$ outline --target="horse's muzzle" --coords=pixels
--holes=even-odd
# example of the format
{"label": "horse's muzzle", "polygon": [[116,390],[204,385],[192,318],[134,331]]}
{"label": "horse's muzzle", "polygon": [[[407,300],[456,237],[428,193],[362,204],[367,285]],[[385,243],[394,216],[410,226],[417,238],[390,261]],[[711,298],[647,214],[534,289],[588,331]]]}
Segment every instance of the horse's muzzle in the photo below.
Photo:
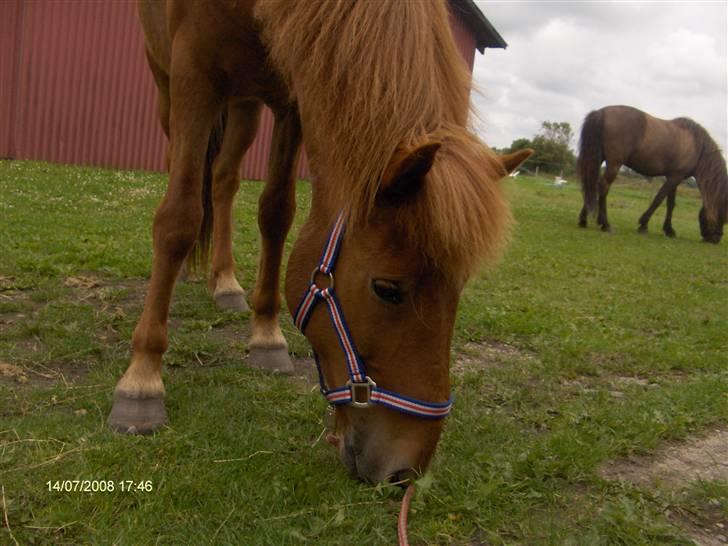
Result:
{"label": "horse's muzzle", "polygon": [[397,441],[379,441],[376,434],[367,434],[353,427],[343,437],[339,443],[339,449],[341,458],[351,475],[367,483],[374,484],[387,481],[405,487],[412,480],[416,478],[417,472],[413,466],[416,461],[410,461],[406,450],[401,449]]}
{"label": "horse's muzzle", "polygon": [[702,241],[707,243],[718,244],[720,243],[722,236],[722,234],[712,234],[708,235],[704,235]]}
{"label": "horse's muzzle", "polygon": [[374,484],[377,483],[385,478],[379,470],[379,465],[373,462],[370,457],[365,456],[364,444],[365,442],[360,434],[352,430],[352,433],[345,435],[342,442],[340,442],[340,454],[343,462],[352,476],[360,479],[365,482]]}

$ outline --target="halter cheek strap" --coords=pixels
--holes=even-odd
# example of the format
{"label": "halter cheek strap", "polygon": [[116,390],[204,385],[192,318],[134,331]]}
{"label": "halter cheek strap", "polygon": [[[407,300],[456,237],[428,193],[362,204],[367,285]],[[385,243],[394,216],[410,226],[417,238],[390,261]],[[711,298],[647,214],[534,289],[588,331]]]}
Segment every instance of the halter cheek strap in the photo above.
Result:
{"label": "halter cheek strap", "polygon": [[[333,272],[343,238],[345,223],[343,213],[340,213],[329,235],[319,264],[312,273],[309,287],[294,313],[294,323],[303,332],[318,302],[323,301],[326,305],[337,337],[345,357],[349,379],[344,386],[331,389],[326,387],[317,355],[315,357],[322,393],[332,405],[351,405],[355,407],[363,408],[378,404],[403,413],[426,419],[442,419],[448,415],[452,406],[452,398],[446,402],[435,403],[419,400],[380,388],[366,373],[366,368],[348,328],[340,305],[334,289],[334,279]],[[316,282],[316,278],[321,275],[328,277],[328,287],[320,288]]]}

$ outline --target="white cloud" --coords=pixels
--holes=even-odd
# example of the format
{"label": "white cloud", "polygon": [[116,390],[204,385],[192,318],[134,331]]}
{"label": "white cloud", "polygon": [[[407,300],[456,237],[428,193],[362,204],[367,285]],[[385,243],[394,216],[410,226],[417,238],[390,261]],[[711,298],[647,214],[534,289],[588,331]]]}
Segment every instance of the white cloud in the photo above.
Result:
{"label": "white cloud", "polygon": [[728,148],[728,61],[727,57],[728,9],[726,2],[553,2],[476,0],[481,9],[510,45],[506,50],[487,49],[484,56],[476,55],[474,81],[483,93],[472,98],[484,121],[479,128],[487,143],[499,147],[508,146],[515,138],[531,137],[538,132],[542,121],[569,121],[577,134],[584,116],[590,111],[611,104],[629,104],[662,118],[690,117],[705,126],[725,152]]}

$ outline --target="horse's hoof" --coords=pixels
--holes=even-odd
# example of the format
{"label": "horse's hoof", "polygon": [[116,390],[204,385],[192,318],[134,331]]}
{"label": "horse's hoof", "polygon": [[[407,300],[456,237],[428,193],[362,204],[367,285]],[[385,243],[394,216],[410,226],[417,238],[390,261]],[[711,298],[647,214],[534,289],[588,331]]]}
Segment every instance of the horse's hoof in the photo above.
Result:
{"label": "horse's hoof", "polygon": [[222,293],[214,296],[215,303],[218,309],[224,311],[231,311],[243,313],[251,311],[245,299],[244,293],[229,292],[227,293]]}
{"label": "horse's hoof", "polygon": [[601,231],[605,233],[612,233],[613,231],[612,227],[609,225],[604,225],[601,227]]}
{"label": "horse's hoof", "polygon": [[114,400],[111,412],[107,421],[108,426],[116,432],[131,434],[151,434],[167,423],[167,418],[163,395],[148,397],[142,397],[130,395],[118,390],[114,395]]}
{"label": "horse's hoof", "polygon": [[648,232],[648,227],[645,225],[640,225],[638,228],[638,233],[645,234],[649,233]]}
{"label": "horse's hoof", "polygon": [[587,228],[587,222],[585,221],[579,221],[578,223],[578,227],[583,228]]}
{"label": "horse's hoof", "polygon": [[665,235],[670,238],[674,238],[676,237],[676,233],[675,231],[671,229],[672,230],[664,230]]}
{"label": "horse's hoof", "polygon": [[269,347],[263,346],[257,347],[251,345],[249,355],[249,362],[252,367],[275,373],[288,374],[293,374],[294,368],[286,346]]}

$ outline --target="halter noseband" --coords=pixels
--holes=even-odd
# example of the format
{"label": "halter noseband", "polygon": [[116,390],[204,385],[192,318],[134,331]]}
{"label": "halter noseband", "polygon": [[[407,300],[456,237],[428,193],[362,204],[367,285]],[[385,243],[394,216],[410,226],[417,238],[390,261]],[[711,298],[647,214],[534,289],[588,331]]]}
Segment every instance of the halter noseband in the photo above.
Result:
{"label": "halter noseband", "polygon": [[[331,405],[351,405],[358,408],[365,408],[377,404],[413,416],[429,419],[442,419],[448,415],[452,406],[452,398],[445,403],[432,403],[412,398],[380,388],[366,373],[365,365],[355,345],[334,290],[334,279],[333,272],[342,242],[345,228],[344,214],[340,213],[328,237],[319,265],[313,270],[309,287],[294,313],[293,319],[296,326],[303,332],[317,303],[323,300],[326,304],[339,342],[345,356],[348,373],[350,378],[344,386],[331,389],[326,387],[317,356],[314,352],[318,373],[321,391]],[[320,288],[315,281],[320,274],[329,278],[329,285],[325,288]]]}

